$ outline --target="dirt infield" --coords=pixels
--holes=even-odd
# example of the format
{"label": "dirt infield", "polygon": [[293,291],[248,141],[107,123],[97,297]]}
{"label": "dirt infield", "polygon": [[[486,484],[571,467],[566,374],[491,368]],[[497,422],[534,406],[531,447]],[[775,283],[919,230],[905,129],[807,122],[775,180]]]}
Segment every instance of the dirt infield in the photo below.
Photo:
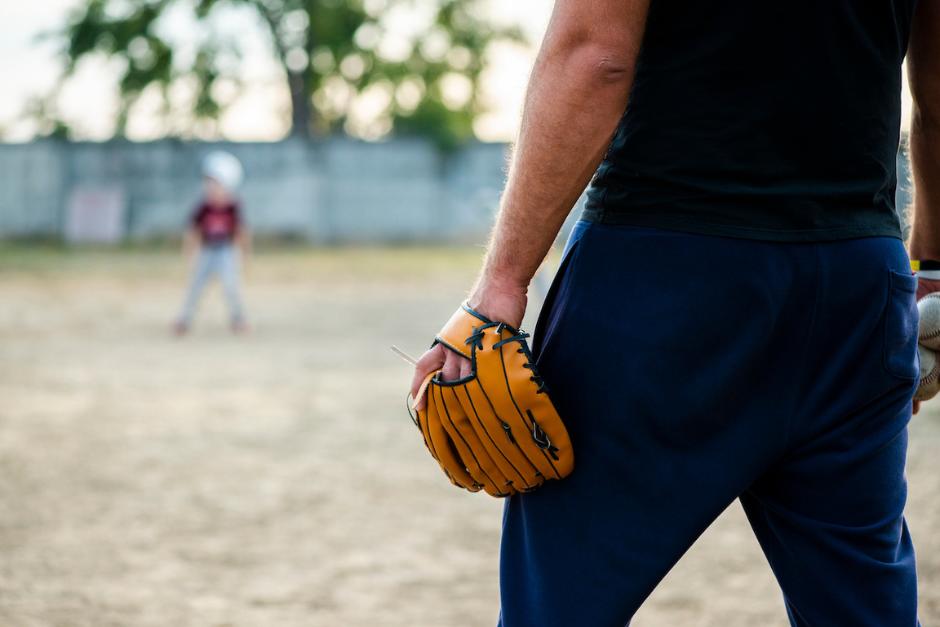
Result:
{"label": "dirt infield", "polygon": [[[499,503],[484,496],[463,494],[449,486],[429,459],[403,408],[410,370],[385,348],[392,342],[416,354],[458,302],[473,273],[480,250],[358,250],[260,253],[252,264],[247,295],[254,330],[247,338],[228,335],[218,292],[209,293],[194,333],[181,341],[169,336],[169,322],[182,295],[183,266],[169,252],[68,252],[16,249],[0,250],[0,626],[367,626],[476,627],[496,624]],[[700,540],[643,607],[634,624],[640,626],[785,626],[781,597],[738,505],[734,505]],[[940,624],[940,410],[929,408],[914,420],[911,440],[909,521],[918,549],[924,627]]]}

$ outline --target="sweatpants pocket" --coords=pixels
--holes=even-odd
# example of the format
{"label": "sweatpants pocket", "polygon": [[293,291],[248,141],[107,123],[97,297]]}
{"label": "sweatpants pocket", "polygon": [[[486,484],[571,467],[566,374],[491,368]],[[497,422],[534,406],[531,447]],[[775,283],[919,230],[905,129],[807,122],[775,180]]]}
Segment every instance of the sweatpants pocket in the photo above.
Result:
{"label": "sweatpants pocket", "polygon": [[884,320],[884,348],[883,361],[885,370],[893,376],[907,380],[915,380],[920,375],[917,354],[918,314],[916,299],[917,278],[912,275],[889,270],[889,288]]}

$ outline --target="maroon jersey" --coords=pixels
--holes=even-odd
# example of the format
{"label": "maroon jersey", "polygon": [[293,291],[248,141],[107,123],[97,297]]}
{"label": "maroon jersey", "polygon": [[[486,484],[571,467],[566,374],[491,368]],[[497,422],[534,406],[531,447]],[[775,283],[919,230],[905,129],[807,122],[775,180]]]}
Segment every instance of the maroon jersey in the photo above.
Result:
{"label": "maroon jersey", "polygon": [[230,243],[238,232],[241,224],[240,212],[237,204],[233,203],[221,206],[213,206],[203,202],[193,214],[192,223],[199,233],[202,244],[219,244]]}

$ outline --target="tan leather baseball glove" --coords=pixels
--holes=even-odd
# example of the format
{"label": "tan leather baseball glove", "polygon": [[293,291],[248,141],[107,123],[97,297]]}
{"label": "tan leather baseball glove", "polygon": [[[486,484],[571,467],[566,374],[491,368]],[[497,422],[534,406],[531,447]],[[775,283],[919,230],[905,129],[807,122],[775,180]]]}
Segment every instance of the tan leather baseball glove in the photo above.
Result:
{"label": "tan leather baseball glove", "polygon": [[442,382],[440,370],[429,374],[420,388],[417,397],[427,392],[426,408],[411,417],[422,433],[427,448],[453,484],[473,492],[483,490],[493,496],[501,497],[532,490],[548,480],[565,478],[572,471],[574,459],[568,434],[539,377],[526,341],[528,335],[504,323],[490,320],[464,304],[451,318],[437,336],[434,342],[471,359],[472,371],[468,377],[452,382]]}

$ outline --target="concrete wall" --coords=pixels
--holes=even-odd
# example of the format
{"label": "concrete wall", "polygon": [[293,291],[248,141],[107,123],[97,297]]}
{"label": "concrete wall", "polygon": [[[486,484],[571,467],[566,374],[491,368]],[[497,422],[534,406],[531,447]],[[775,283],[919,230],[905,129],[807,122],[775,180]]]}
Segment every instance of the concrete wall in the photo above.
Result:
{"label": "concrete wall", "polygon": [[375,144],[337,138],[321,143],[298,141],[253,144],[154,142],[65,143],[51,140],[15,145],[0,145],[0,237],[63,235],[76,203],[100,197],[120,204],[121,236],[134,240],[179,233],[200,194],[200,163],[203,156],[216,148],[235,153],[245,166],[246,180],[242,193],[247,220],[258,234],[295,236],[315,242],[452,240],[462,238],[480,239],[489,228],[504,179],[505,146],[498,144],[473,144],[455,153],[443,155],[425,141],[401,140]]}
{"label": "concrete wall", "polygon": [[[179,233],[200,194],[199,161],[211,150],[220,148],[238,155],[247,171],[243,197],[248,222],[258,234],[292,236],[315,242],[380,241],[480,241],[488,231],[504,179],[505,145],[476,143],[444,156],[426,142],[408,140],[368,143],[339,138],[318,143],[290,140],[273,144],[186,143],[170,140],[147,143],[116,141],[104,143],[67,143],[51,140],[15,145],[0,145],[0,237],[38,236],[61,237],[75,232],[76,215],[83,221],[99,212],[112,227],[99,229],[120,239],[142,239]],[[899,157],[899,208],[908,205],[910,191],[907,159],[903,150]],[[96,202],[110,204],[108,208],[95,206]]]}

